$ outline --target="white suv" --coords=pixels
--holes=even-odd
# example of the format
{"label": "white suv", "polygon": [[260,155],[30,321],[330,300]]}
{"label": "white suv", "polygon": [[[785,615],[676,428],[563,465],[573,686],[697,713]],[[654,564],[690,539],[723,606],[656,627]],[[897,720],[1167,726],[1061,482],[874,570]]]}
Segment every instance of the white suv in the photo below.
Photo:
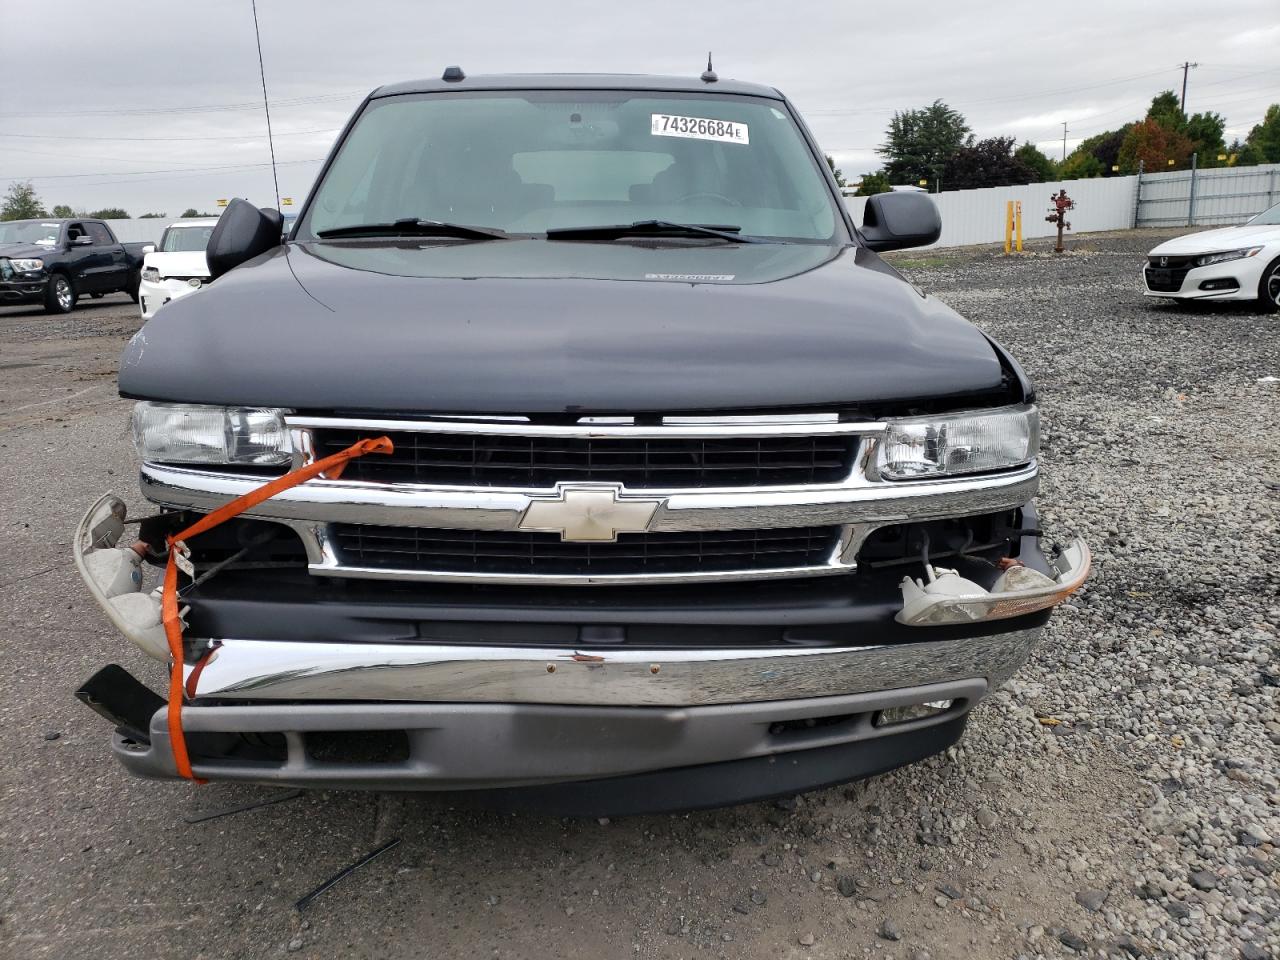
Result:
{"label": "white suv", "polygon": [[198,290],[209,281],[210,276],[205,253],[209,238],[217,222],[217,218],[178,220],[167,227],[155,251],[145,256],[139,290],[139,300],[143,319],[150,319],[161,306],[172,300]]}

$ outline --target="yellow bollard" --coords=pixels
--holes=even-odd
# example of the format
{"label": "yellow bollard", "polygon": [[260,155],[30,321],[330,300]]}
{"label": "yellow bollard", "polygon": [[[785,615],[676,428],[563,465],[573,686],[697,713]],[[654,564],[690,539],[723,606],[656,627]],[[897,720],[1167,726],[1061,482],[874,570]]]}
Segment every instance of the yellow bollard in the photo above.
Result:
{"label": "yellow bollard", "polygon": [[1014,211],[1014,201],[1010,200],[1006,202],[1006,212],[1005,235],[1004,251],[1006,255],[1010,254],[1012,249],[1012,242]]}
{"label": "yellow bollard", "polygon": [[1016,235],[1016,249],[1020,254],[1023,250],[1022,210],[1021,201],[1017,201],[1015,207]]}

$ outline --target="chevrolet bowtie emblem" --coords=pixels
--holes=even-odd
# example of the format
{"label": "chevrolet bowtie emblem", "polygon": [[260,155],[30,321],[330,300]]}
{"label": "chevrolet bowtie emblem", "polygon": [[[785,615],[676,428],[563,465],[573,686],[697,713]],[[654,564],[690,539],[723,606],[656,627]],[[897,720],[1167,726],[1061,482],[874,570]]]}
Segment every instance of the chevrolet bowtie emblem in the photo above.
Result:
{"label": "chevrolet bowtie emblem", "polygon": [[534,498],[526,509],[518,525],[521,530],[559,533],[562,541],[591,542],[615,542],[619,533],[637,533],[647,531],[656,512],[666,501],[661,498],[621,497],[621,486],[601,484],[559,484],[555,498]]}

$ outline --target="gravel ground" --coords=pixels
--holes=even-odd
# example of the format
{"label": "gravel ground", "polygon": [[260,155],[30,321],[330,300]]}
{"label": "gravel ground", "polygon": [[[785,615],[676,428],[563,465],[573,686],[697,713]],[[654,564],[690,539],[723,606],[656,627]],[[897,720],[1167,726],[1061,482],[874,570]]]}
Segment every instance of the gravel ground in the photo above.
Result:
{"label": "gravel ground", "polygon": [[[1041,522],[1051,533],[1084,535],[1096,553],[1091,583],[1056,616],[1030,665],[976,712],[964,742],[942,756],[867,782],[778,802],[695,814],[594,822],[474,813],[434,800],[324,792],[192,826],[183,817],[276,794],[256,788],[145,783],[127,778],[106,755],[107,727],[70,699],[71,689],[104,661],[116,660],[159,687],[159,671],[110,632],[79,588],[67,554],[70,530],[89,500],[113,485],[140,510],[123,423],[127,405],[112,395],[115,356],[137,325],[132,304],[90,303],[66,319],[0,308],[0,485],[9,558],[0,586],[7,613],[0,636],[1,716],[10,744],[0,783],[0,956],[410,957],[414,956],[832,958],[1280,957],[1280,647],[1276,563],[1280,443],[1268,425],[1280,411],[1280,320],[1237,307],[1187,312],[1142,299],[1135,274],[1141,254],[1168,231],[1080,238],[1059,258],[1037,243],[1020,259],[975,249],[894,257],[907,275],[1003,340],[1038,382],[1045,435]],[[403,842],[299,914],[292,901],[352,860],[394,837]]]}

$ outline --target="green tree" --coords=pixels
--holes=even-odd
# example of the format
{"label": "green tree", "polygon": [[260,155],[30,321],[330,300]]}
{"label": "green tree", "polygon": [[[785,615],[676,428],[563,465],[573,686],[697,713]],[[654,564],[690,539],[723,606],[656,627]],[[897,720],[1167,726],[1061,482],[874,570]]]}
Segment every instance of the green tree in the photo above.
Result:
{"label": "green tree", "polygon": [[1032,183],[1036,174],[1029,166],[1014,156],[1014,137],[994,137],[958,147],[948,159],[941,175],[942,181],[950,189],[967,189]]}
{"label": "green tree", "polygon": [[1194,143],[1196,151],[1201,154],[1201,159],[1206,154],[1216,155],[1224,150],[1225,144],[1223,135],[1226,121],[1220,113],[1211,112],[1197,113],[1189,117],[1183,131]]}
{"label": "green tree", "polygon": [[1078,150],[1071,153],[1065,162],[1060,165],[1059,176],[1064,180],[1082,179],[1102,177],[1110,173],[1109,168],[1105,168],[1102,162],[1091,152]]}
{"label": "green tree", "polygon": [[1145,119],[1154,121],[1169,131],[1183,132],[1186,126],[1187,118],[1181,107],[1178,96],[1171,90],[1166,90],[1155,96],[1147,112]]}
{"label": "green tree", "polygon": [[824,157],[832,172],[838,186],[842,188],[848,185],[841,170],[835,166],[835,162],[832,156],[828,154]]}
{"label": "green tree", "polygon": [[72,207],[64,204],[54,205],[51,214],[52,218],[65,219],[75,217],[76,215]]}
{"label": "green tree", "polygon": [[1262,151],[1257,145],[1247,141],[1242,143],[1237,137],[1230,146],[1226,148],[1228,166],[1248,166],[1255,165],[1265,162]]}
{"label": "green tree", "polygon": [[167,213],[161,212],[152,212],[150,213],[146,213],[139,215],[138,219],[158,219],[167,217]]}
{"label": "green tree", "polygon": [[1057,175],[1057,166],[1054,161],[1041,151],[1033,143],[1025,142],[1013,152],[1014,158],[1024,164],[1032,173],[1034,178],[1032,182],[1045,182],[1055,179]]}
{"label": "green tree", "polygon": [[37,195],[31,182],[18,182],[14,181],[10,186],[3,199],[3,203],[0,207],[0,221],[38,218],[48,216]]}
{"label": "green tree", "polygon": [[1262,158],[1259,162],[1272,163],[1280,163],[1280,104],[1273,104],[1268,107],[1263,120],[1251,129],[1246,142],[1248,146],[1253,147]]}
{"label": "green tree", "polygon": [[884,172],[891,182],[913,184],[921,180],[935,180],[951,157],[961,146],[972,145],[971,131],[963,116],[940,100],[925,108],[895,112],[886,131],[886,142],[876,150],[885,160]]}
{"label": "green tree", "polygon": [[199,212],[194,208],[187,208],[180,216],[183,218],[200,218],[215,217],[219,214],[203,213]]}
{"label": "green tree", "polygon": [[1127,124],[1121,128],[1104,132],[1085,139],[1075,148],[1062,165],[1060,174],[1063,179],[1079,179],[1112,175],[1114,167],[1118,165],[1120,148],[1132,125]]}
{"label": "green tree", "polygon": [[129,219],[129,214],[123,208],[104,208],[87,214],[86,216],[95,219]]}
{"label": "green tree", "polygon": [[891,192],[892,186],[888,177],[881,170],[876,172],[864,174],[856,190],[855,196],[869,196],[880,193]]}

